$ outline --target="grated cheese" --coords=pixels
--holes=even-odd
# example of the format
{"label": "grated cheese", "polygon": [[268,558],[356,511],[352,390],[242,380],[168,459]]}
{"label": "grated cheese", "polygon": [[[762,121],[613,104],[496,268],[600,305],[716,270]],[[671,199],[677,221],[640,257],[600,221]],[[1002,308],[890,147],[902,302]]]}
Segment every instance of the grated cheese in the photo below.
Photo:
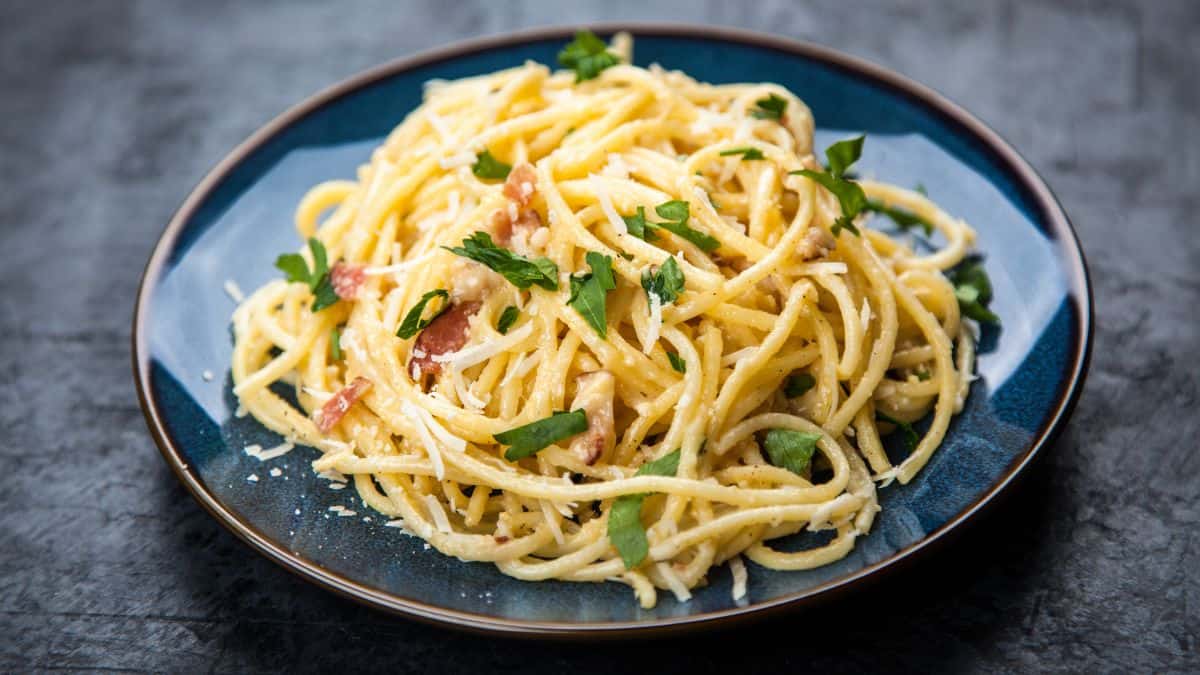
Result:
{"label": "grated cheese", "polygon": [[447,170],[462,167],[470,166],[476,163],[477,157],[474,152],[464,151],[459,153],[441,158],[439,162],[440,167]]}
{"label": "grated cheese", "polygon": [[648,355],[657,342],[659,338],[662,326],[662,303],[657,293],[649,293],[649,321],[643,345],[643,353]]}
{"label": "grated cheese", "polygon": [[447,515],[442,505],[435,495],[430,494],[426,494],[423,498],[430,512],[430,516],[439,532],[447,533],[453,532]]}
{"label": "grated cheese", "polygon": [[258,482],[259,480],[258,476],[255,474],[251,474],[245,479],[249,482]]}
{"label": "grated cheese", "polygon": [[414,422],[423,445],[433,465],[435,475],[439,481],[445,478],[445,468],[442,456],[437,444],[425,423],[424,410],[404,400],[401,404],[401,411]]}
{"label": "grated cheese", "polygon": [[628,234],[628,230],[626,224],[614,208],[610,195],[600,178],[594,175],[589,175],[589,181],[593,190],[596,194],[603,212],[614,229],[620,235]]}
{"label": "grated cheese", "polygon": [[202,378],[206,381],[211,381],[214,379],[214,375],[212,371],[207,369],[202,372]]}
{"label": "grated cheese", "polygon": [[223,289],[228,296],[237,303],[240,304],[245,300],[245,295],[237,284],[232,280],[226,280],[223,285]]}
{"label": "grated cheese", "polygon": [[669,589],[674,595],[679,602],[686,602],[690,600],[692,596],[686,586],[668,562],[660,562],[656,564],[656,569],[663,578]]}
{"label": "grated cheese", "polygon": [[532,322],[527,322],[525,325],[500,338],[466,348],[453,353],[433,355],[431,360],[442,363],[448,363],[455,369],[462,370],[483,362],[519,344],[531,335],[534,327]]}
{"label": "grated cheese", "polygon": [[747,595],[747,587],[748,575],[746,567],[740,555],[736,555],[728,561],[733,581],[732,586],[732,598],[738,606],[744,606],[748,604]]}

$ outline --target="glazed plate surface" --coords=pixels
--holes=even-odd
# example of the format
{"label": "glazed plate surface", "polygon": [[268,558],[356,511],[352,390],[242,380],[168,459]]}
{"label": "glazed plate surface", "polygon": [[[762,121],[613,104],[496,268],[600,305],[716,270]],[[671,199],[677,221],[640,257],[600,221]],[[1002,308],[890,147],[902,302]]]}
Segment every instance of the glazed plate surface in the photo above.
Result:
{"label": "glazed plate surface", "polygon": [[[241,145],[198,186],[169,224],[148,265],[134,320],[134,366],[146,418],[165,458],[188,489],[223,525],[273,560],[318,584],[381,608],[461,627],[522,633],[599,633],[692,626],[810,601],[886,570],[968,521],[1009,484],[1062,427],[1082,385],[1090,347],[1092,312],[1086,267],[1065,215],[1044,184],[1015,152],[975,118],[930,90],[877,66],[816,46],[756,34],[708,28],[633,26],[636,64],[658,63],[708,82],[767,81],[781,83],[808,103],[818,124],[817,147],[862,131],[868,137],[859,169],[864,175],[906,186],[922,185],[945,210],[975,226],[996,294],[992,305],[1004,327],[982,331],[977,380],[963,412],[952,423],[945,443],[913,482],[881,489],[882,514],[849,556],[833,565],[805,572],[773,572],[749,563],[749,603],[732,602],[728,568],[717,568],[688,604],[662,593],[657,608],[641,610],[627,587],[617,584],[526,583],[506,577],[492,566],[444,557],[363,506],[352,488],[333,490],[308,465],[318,451],[305,447],[264,463],[242,452],[246,444],[277,445],[281,439],[248,417],[237,419],[228,368],[232,348],[229,318],[235,306],[222,287],[229,279],[248,292],[275,277],[274,256],[300,247],[291,217],[304,191],[322,180],[351,177],[385,135],[420,103],[423,82],[485,73],[533,60],[550,64],[572,31],[553,29],[467,42],[382,66],[335,86],[288,111]],[[820,539],[810,533],[788,544],[805,548]],[[329,509],[340,505],[357,513],[340,517]],[[605,36],[619,27],[596,27]]]}

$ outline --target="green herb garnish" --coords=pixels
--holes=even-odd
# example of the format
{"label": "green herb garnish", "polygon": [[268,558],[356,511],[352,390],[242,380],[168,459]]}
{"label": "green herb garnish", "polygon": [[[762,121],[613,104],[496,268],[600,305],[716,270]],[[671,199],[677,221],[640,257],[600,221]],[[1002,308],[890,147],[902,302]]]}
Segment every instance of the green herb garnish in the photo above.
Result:
{"label": "green herb garnish", "polygon": [[558,63],[563,67],[574,70],[576,75],[575,83],[595,78],[605,69],[619,63],[619,58],[607,50],[607,44],[589,30],[583,30],[577,32],[573,41],[565,46],[559,53],[557,57]]}
{"label": "green herb garnish", "polygon": [[[640,520],[640,513],[643,501],[651,493],[639,493],[617,497],[610,510],[607,526],[607,533],[610,541],[617,550],[627,570],[639,566],[648,553],[649,547],[645,530]],[[674,476],[677,472],[682,450],[677,449],[660,458],[642,465],[636,472],[635,476]]]}
{"label": "green herb garnish", "polygon": [[815,379],[809,372],[787,377],[784,382],[783,391],[787,398],[795,398],[802,395],[814,387],[816,383]]}
{"label": "green herb garnish", "polygon": [[671,352],[667,352],[667,357],[673,369],[682,374],[686,374],[686,362],[677,353]]}
{"label": "green herb garnish", "polygon": [[486,149],[480,154],[479,154],[475,163],[472,167],[472,171],[475,176],[485,179],[506,179],[512,169],[511,165],[502,162],[498,160]]}
{"label": "green herb garnish", "polygon": [[586,431],[588,427],[585,411],[580,409],[569,412],[562,411],[554,413],[549,417],[499,433],[494,435],[494,440],[498,443],[510,446],[505,453],[505,458],[510,461],[515,461],[532,455],[552,444]]}
{"label": "green herb garnish", "polygon": [[981,260],[977,258],[968,258],[951,270],[947,275],[954,286],[961,313],[975,320],[1000,325],[1000,318],[986,307],[992,299],[992,287]]}
{"label": "green herb garnish", "polygon": [[612,258],[589,250],[584,257],[592,272],[585,274],[571,277],[570,282],[571,294],[567,304],[575,309],[597,333],[602,338],[606,338],[607,330],[606,297],[609,291],[615,289],[615,281],[612,271]]}
{"label": "green herb garnish", "polygon": [[336,303],[339,299],[330,280],[326,249],[320,241],[314,237],[307,240],[314,263],[311,270],[301,254],[297,253],[282,254],[276,258],[275,266],[285,273],[285,278],[290,282],[299,282],[307,284],[315,296],[311,311],[316,312]]}
{"label": "green herb garnish", "polygon": [[518,255],[507,249],[497,246],[486,232],[478,231],[462,241],[462,247],[442,247],[458,255],[481,263],[500,274],[520,289],[524,290],[535,284],[547,290],[558,290],[558,269],[556,264],[547,258],[542,257],[531,260]]}
{"label": "green herb garnish", "polygon": [[677,200],[671,200],[655,207],[655,213],[665,221],[646,225],[667,230],[699,247],[703,251],[710,252],[720,247],[720,242],[712,236],[694,229],[687,225],[690,215],[690,206],[687,201]]}
{"label": "green herb garnish", "polygon": [[760,119],[769,119],[782,120],[787,104],[787,100],[773,93],[767,97],[756,101],[755,108],[750,111],[750,116]]}
{"label": "green herb garnish", "polygon": [[513,306],[508,306],[501,314],[498,320],[496,328],[501,335],[505,335],[508,331],[515,323],[519,316],[519,311],[517,307]]}
{"label": "green herb garnish", "polygon": [[757,148],[747,146],[745,147],[734,148],[720,152],[719,156],[726,156],[741,155],[743,160],[761,160],[765,159],[763,153]]}
{"label": "green herb garnish", "polygon": [[763,445],[772,464],[778,467],[784,468],[798,475],[803,475],[804,471],[808,466],[815,451],[817,442],[822,438],[821,434],[784,429],[772,429],[766,432]]}
{"label": "green herb garnish", "polygon": [[920,437],[911,424],[907,422],[903,422],[892,417],[876,409],[875,415],[877,419],[894,425],[897,429],[903,433],[906,446],[910,452],[915,449],[919,442]]}
{"label": "green herb garnish", "polygon": [[653,241],[656,237],[653,231],[653,225],[647,222],[644,207],[638,206],[635,215],[629,216],[621,216],[629,233],[638,238],[647,241]]}
{"label": "green herb garnish", "polygon": [[869,205],[864,191],[857,183],[845,177],[846,171],[860,158],[865,135],[832,144],[825,152],[829,167],[824,171],[816,171],[805,169],[789,172],[793,175],[803,175],[818,183],[835,195],[843,213],[835,222],[831,229],[832,234],[837,237],[842,229],[846,229],[856,235],[861,235],[852,220]]}
{"label": "green herb garnish", "polygon": [[654,294],[659,300],[661,305],[667,305],[673,303],[684,289],[685,285],[684,275],[673,256],[668,258],[656,272],[646,270],[642,275],[641,284],[648,297]]}
{"label": "green herb garnish", "polygon": [[901,208],[888,206],[879,200],[869,199],[863,210],[886,215],[902,229],[906,231],[916,226],[920,226],[926,236],[931,236],[935,229],[931,222],[912,212]]}
{"label": "green herb garnish", "polygon": [[[396,332],[397,337],[408,339],[413,337],[449,308],[449,293],[443,289],[434,289],[424,294],[405,316]],[[428,303],[435,297],[440,297],[442,301],[439,308],[426,319],[422,319],[422,315]]]}
{"label": "green herb garnish", "polygon": [[339,361],[343,359],[344,355],[340,343],[340,339],[341,335],[339,327],[335,327],[331,330],[330,345],[330,350],[332,361]]}

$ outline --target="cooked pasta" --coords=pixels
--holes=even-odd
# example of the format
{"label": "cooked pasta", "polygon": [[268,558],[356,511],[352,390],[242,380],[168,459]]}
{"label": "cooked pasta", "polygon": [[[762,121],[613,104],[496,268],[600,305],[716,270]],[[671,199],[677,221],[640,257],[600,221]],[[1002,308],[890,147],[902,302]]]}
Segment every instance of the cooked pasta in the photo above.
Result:
{"label": "cooked pasta", "polygon": [[[609,47],[583,34],[562,59],[574,69],[555,72],[537,63],[451,82],[428,82],[424,102],[398,125],[353,179],[314,186],[297,207],[296,228],[309,245],[277,263],[287,274],[250,294],[234,312],[233,391],[253,418],[292,441],[321,451],[314,468],[350,475],[362,500],[448,556],[491,563],[516,579],[625,582],[645,608],[654,606],[660,588],[685,601],[713,567],[730,560],[745,592],[743,556],[768,569],[802,570],[839,560],[870,527],[878,507],[876,483],[909,482],[937,449],[968,392],[974,361],[973,338],[946,270],[964,261],[975,236],[969,225],[943,212],[921,192],[849,176],[862,139],[837,146],[825,167],[813,151],[813,119],[804,102],[778,84],[705,85],[680,72],[630,66],[631,40],[619,35]],[[881,213],[932,228],[939,246],[927,251],[881,227]],[[773,540],[805,530],[834,530],[828,544],[795,553],[772,549]],[[881,437],[898,429],[912,440],[902,462],[890,459]],[[271,388],[280,381],[294,392],[294,403]],[[918,439],[909,423],[929,418]]]}

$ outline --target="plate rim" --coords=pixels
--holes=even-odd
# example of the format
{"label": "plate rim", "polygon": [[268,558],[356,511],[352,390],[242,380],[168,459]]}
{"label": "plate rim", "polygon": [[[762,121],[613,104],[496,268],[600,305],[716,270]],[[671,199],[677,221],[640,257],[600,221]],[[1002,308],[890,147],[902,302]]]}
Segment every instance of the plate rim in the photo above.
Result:
{"label": "plate rim", "polygon": [[[133,371],[140,407],[159,452],[192,497],[221,525],[266,558],[306,581],[364,605],[435,625],[482,633],[533,637],[586,638],[643,636],[706,627],[726,626],[735,621],[758,619],[826,600],[902,568],[939,545],[998,500],[1033,461],[1058,438],[1082,391],[1092,353],[1094,325],[1093,289],[1083,248],[1066,212],[1041,176],[1009,143],[976,116],[933,89],[882,65],[809,41],[746,29],[698,24],[649,22],[595,22],[583,24],[557,24],[466,39],[393,59],[350,76],[311,95],[265,123],[220,160],[189,193],[159,236],[142,274],[133,313],[131,339]],[[536,40],[565,39],[583,27],[605,34],[622,31],[645,35],[719,40],[778,50],[838,68],[888,86],[953,121],[979,140],[1027,192],[1058,243],[1059,259],[1067,262],[1068,301],[1076,306],[1071,370],[1055,399],[1052,413],[1037,431],[1027,451],[1013,459],[1008,469],[975,501],[919,541],[855,572],[795,593],[739,607],[691,615],[648,620],[587,623],[564,621],[523,621],[461,611],[398,597],[321,567],[288,551],[234,512],[210,492],[188,464],[166,428],[157,402],[151,395],[148,324],[152,293],[160,281],[170,254],[185,225],[218,184],[252,152],[306,114],[363,87],[408,70],[480,52]]]}

